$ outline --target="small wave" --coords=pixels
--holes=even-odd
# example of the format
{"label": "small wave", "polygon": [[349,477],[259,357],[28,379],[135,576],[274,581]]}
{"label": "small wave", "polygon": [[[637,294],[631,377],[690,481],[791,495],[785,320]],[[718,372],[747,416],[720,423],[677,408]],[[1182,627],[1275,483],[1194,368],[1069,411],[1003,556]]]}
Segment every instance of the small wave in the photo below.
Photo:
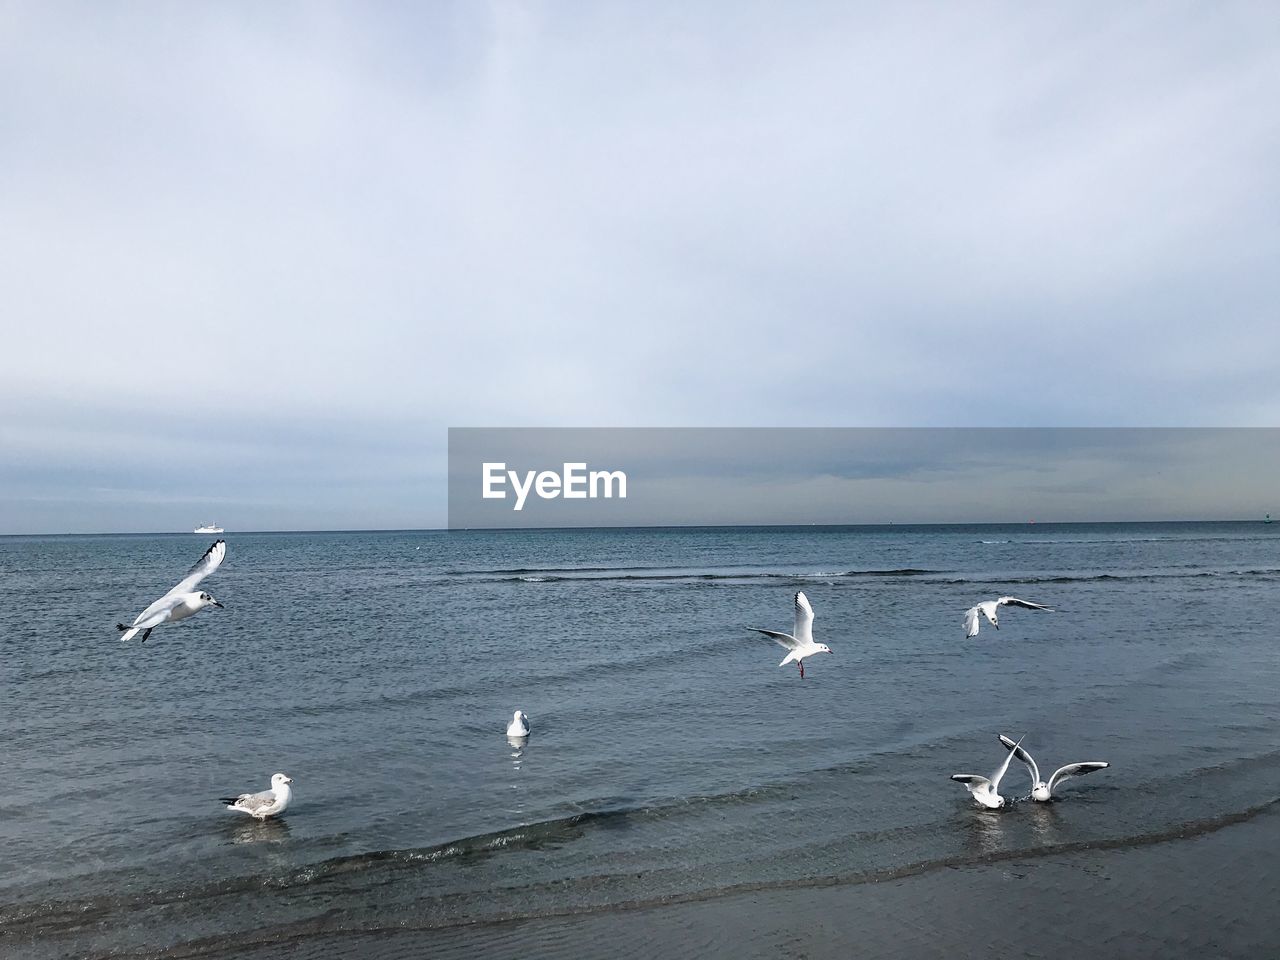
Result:
{"label": "small wave", "polygon": [[569,573],[555,573],[547,571],[536,573],[510,574],[485,576],[487,580],[535,583],[562,582],[571,581],[614,582],[670,581],[675,582],[781,580],[788,581],[827,580],[838,578],[879,578],[883,579],[936,576],[942,575],[949,571],[919,568],[876,569],[835,571],[721,570],[687,569],[654,569],[650,572],[634,572],[637,568],[618,569],[613,571],[600,571],[583,568]]}
{"label": "small wave", "polygon": [[1228,537],[1230,536],[1172,536],[1126,537],[1065,538],[1043,537],[1031,535],[1024,539],[997,541],[1032,546],[1044,544],[1053,545],[1098,545],[1164,543],[1235,543],[1270,541],[1278,539],[1272,535]]}
{"label": "small wave", "polygon": [[1175,579],[1196,579],[1230,577],[1252,577],[1269,578],[1280,577],[1280,569],[1254,569],[1221,571],[1207,570],[1190,570],[1150,571],[1127,573],[1114,573],[1019,575],[984,577],[962,577],[945,580],[949,584],[1048,584],[1126,582],[1148,582]]}
{"label": "small wave", "polygon": [[944,574],[948,571],[919,568],[899,568],[883,570],[853,570],[847,571],[841,576],[848,577],[908,577]]}
{"label": "small wave", "polygon": [[444,576],[507,578],[513,576],[527,575],[611,573],[620,572],[670,569],[659,565],[621,566],[576,566],[497,568],[484,568],[468,570],[444,570]]}

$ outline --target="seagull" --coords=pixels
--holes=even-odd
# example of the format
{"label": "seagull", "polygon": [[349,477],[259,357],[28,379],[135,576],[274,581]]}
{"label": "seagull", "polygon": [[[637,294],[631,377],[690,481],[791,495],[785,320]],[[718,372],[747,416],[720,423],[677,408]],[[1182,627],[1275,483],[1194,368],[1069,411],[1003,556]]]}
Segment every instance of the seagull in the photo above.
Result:
{"label": "seagull", "polygon": [[506,732],[508,737],[517,738],[522,738],[528,736],[530,731],[530,725],[527,717],[521,710],[516,710]]}
{"label": "seagull", "polygon": [[827,645],[814,642],[812,638],[812,626],[814,614],[807,598],[803,592],[796,592],[794,599],[795,614],[794,627],[794,635],[757,628],[750,628],[771,638],[789,651],[779,666],[784,666],[790,662],[797,662],[802,680],[804,676],[803,658],[819,653],[832,653]]}
{"label": "seagull", "polygon": [[116,628],[123,633],[121,642],[129,640],[142,630],[142,642],[146,641],[153,629],[161,624],[186,618],[209,606],[224,607],[207,592],[195,591],[195,587],[218,568],[226,555],[226,542],[217,539],[181,581],[162,597],[144,610],[129,627],[119,622]]}
{"label": "seagull", "polygon": [[950,779],[964,784],[978,803],[989,809],[997,809],[1003,807],[1007,801],[998,792],[999,785],[1009,766],[1014,753],[1010,752],[1005,758],[1004,762],[997,770],[990,779],[980,776],[963,774],[952,775]]}
{"label": "seagull", "polygon": [[1079,762],[1066,765],[1058,769],[1049,779],[1047,783],[1041,779],[1037,764],[1028,752],[1010,738],[1002,734],[999,738],[1002,744],[1010,751],[1009,756],[1015,756],[1026,765],[1033,785],[1031,797],[1035,802],[1051,802],[1054,788],[1063,781],[1109,767],[1108,762]]}
{"label": "seagull", "polygon": [[285,813],[291,799],[291,778],[282,773],[275,773],[271,779],[271,789],[255,794],[244,794],[234,798],[221,798],[221,802],[229,809],[247,814],[259,820]]}
{"label": "seagull", "polygon": [[998,599],[982,602],[966,610],[964,623],[967,639],[977,635],[979,631],[979,613],[983,614],[995,628],[999,630],[998,615],[998,607],[1005,605],[1017,606],[1029,609],[1053,612],[1052,608],[1013,597],[1005,596]]}

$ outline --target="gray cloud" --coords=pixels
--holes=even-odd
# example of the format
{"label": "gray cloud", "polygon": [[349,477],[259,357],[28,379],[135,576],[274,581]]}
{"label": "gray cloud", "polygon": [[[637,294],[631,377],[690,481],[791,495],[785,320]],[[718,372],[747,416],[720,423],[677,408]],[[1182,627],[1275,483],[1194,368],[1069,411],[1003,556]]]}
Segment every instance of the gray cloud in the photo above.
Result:
{"label": "gray cloud", "polygon": [[[44,529],[153,529],[174,523],[171,498],[206,498],[268,526],[429,525],[444,523],[443,451],[445,426],[474,424],[993,425],[1272,424],[1280,411],[1275,329],[1280,71],[1280,22],[1262,4],[1220,4],[1211,11],[1145,3],[1109,10],[1005,4],[638,7],[624,4],[252,5],[108,7],[69,3],[0,7],[0,310],[7,319],[0,359],[0,439],[5,445],[0,531],[31,529],[30,496],[57,489],[65,506],[38,518]],[[143,491],[129,511],[90,494],[93,489]],[[115,448],[139,450],[142,458],[118,463]],[[156,429],[174,442],[157,455]]]}

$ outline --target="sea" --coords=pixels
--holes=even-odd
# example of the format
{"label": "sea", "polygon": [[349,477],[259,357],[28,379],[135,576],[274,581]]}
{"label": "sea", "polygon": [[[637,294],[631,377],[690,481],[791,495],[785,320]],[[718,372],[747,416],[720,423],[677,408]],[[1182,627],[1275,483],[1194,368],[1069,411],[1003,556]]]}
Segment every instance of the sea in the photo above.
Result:
{"label": "sea", "polygon": [[[340,931],[347,950],[397,929],[470,931],[523,919],[595,914],[758,891],[952,869],[1050,850],[1126,847],[1206,831],[1266,809],[1280,797],[1280,523],[1236,522],[226,534],[227,562],[201,586],[225,605],[125,644],[115,629],[169,589],[215,538],[190,535],[0,537],[0,954],[6,957],[239,956],[263,945],[320,943]],[[1021,738],[1046,774],[1065,762],[1106,760],[1110,768],[1066,783],[1053,805],[1025,802],[1030,778],[1015,761],[1000,788],[1011,804],[997,812],[978,808],[952,773],[991,774],[1005,757],[998,734]],[[755,627],[790,631],[794,592],[804,590],[815,610],[814,635],[833,652],[807,660],[805,679]],[[260,822],[224,809],[218,798],[267,788],[275,771],[293,777],[293,803],[283,818]],[[1053,613],[1006,607],[971,640],[961,626],[966,607],[1007,594],[1053,607]],[[514,745],[504,734],[514,709],[530,716],[532,736]]]}

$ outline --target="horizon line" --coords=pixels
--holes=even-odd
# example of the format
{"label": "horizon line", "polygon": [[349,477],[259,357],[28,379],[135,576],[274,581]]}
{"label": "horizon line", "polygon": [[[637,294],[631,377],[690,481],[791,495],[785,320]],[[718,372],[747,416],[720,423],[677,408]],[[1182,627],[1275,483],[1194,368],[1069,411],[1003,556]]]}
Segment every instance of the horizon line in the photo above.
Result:
{"label": "horizon line", "polygon": [[[231,531],[232,535],[399,533],[548,532],[603,530],[710,530],[733,529],[809,529],[921,527],[1014,526],[1021,527],[1052,526],[1189,524],[1269,524],[1269,512],[1264,518],[1120,520],[1050,520],[912,521],[884,521],[853,523],[729,523],[707,524],[651,524],[485,527],[391,527],[241,530]],[[100,531],[16,533],[0,533],[0,537],[11,538],[27,537],[122,536],[216,536],[220,538],[227,534],[202,534],[181,531],[163,530],[159,531]]]}

